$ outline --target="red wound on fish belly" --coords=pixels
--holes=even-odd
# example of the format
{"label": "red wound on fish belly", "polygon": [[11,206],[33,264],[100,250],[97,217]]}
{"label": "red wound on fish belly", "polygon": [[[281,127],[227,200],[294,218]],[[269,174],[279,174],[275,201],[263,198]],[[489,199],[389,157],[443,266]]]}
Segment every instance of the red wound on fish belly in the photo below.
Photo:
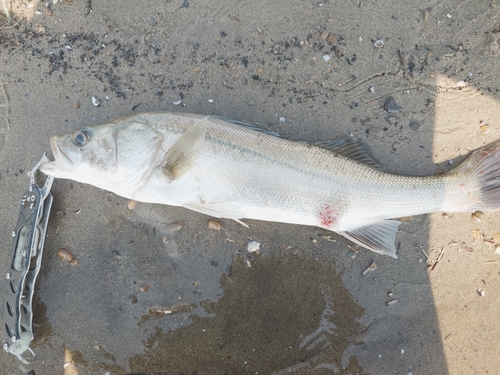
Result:
{"label": "red wound on fish belly", "polygon": [[330,228],[337,221],[338,217],[338,212],[334,209],[329,206],[328,206],[323,209],[323,210],[319,212],[319,216],[321,221],[321,226],[328,228]]}

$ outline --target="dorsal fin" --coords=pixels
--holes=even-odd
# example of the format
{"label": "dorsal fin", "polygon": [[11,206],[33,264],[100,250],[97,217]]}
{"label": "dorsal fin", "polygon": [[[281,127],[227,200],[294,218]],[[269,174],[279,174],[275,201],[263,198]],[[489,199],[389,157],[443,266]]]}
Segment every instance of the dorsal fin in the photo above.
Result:
{"label": "dorsal fin", "polygon": [[[373,168],[382,169],[382,166],[368,154],[362,145],[358,142],[356,138],[351,137],[332,141],[313,142],[312,145],[338,153],[349,158],[367,165]],[[212,117],[237,125],[242,126],[248,129],[260,132],[269,135],[281,138],[288,139],[288,137],[282,136],[278,133],[267,129],[259,124],[245,122],[219,116],[212,115]],[[308,142],[304,142],[309,144]]]}
{"label": "dorsal fin", "polygon": [[336,153],[340,154],[356,161],[377,169],[382,169],[382,166],[368,154],[361,144],[357,140],[356,138],[351,137],[333,141],[315,142],[314,144],[315,146],[330,150]]}
{"label": "dorsal fin", "polygon": [[209,116],[218,119],[237,125],[242,126],[248,129],[260,132],[265,134],[282,138],[279,133],[266,129],[265,127],[259,124],[246,122],[241,121],[223,117],[221,116],[216,116],[213,115]]}

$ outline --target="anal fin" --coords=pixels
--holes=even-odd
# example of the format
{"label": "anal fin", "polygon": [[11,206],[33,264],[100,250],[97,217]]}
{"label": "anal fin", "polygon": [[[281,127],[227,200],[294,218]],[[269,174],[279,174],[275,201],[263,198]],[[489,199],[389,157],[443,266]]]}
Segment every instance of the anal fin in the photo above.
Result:
{"label": "anal fin", "polygon": [[397,258],[395,245],[394,245],[396,233],[401,222],[396,220],[384,220],[377,223],[350,231],[338,232],[340,234],[359,245],[380,254],[388,255],[394,258]]}

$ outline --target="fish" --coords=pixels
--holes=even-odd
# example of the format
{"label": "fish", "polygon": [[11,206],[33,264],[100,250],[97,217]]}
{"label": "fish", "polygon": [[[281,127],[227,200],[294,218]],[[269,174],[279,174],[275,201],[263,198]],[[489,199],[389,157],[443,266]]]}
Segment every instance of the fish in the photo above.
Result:
{"label": "fish", "polygon": [[237,220],[251,219],[319,227],[339,234],[367,249],[396,258],[395,237],[401,222],[397,218],[442,211],[451,212],[472,212],[496,209],[500,204],[500,142],[476,150],[459,166],[442,175],[420,176],[406,176],[384,172],[355,139],[313,144],[289,140],[253,125],[211,116],[171,112],[155,112],[132,115],[101,125],[85,127],[70,134],[51,137],[50,143],[54,159],[41,164],[40,170],[50,176],[86,183],[135,201],[182,207],[214,217]]}

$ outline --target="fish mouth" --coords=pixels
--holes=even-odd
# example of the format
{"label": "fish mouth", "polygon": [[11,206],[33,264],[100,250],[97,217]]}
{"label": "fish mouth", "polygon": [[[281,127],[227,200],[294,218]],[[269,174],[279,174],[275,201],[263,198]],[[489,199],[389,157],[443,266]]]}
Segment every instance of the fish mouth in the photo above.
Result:
{"label": "fish mouth", "polygon": [[54,163],[56,167],[62,171],[69,170],[74,164],[72,159],[65,150],[64,148],[59,145],[57,141],[59,139],[56,137],[52,137],[50,141],[52,152],[54,156]]}
{"label": "fish mouth", "polygon": [[55,136],[50,139],[51,149],[55,160],[45,162],[40,165],[40,169],[43,173],[54,176],[61,174],[61,172],[67,172],[71,170],[75,163],[74,159],[77,155],[70,150],[60,145],[58,141],[59,137]]}

